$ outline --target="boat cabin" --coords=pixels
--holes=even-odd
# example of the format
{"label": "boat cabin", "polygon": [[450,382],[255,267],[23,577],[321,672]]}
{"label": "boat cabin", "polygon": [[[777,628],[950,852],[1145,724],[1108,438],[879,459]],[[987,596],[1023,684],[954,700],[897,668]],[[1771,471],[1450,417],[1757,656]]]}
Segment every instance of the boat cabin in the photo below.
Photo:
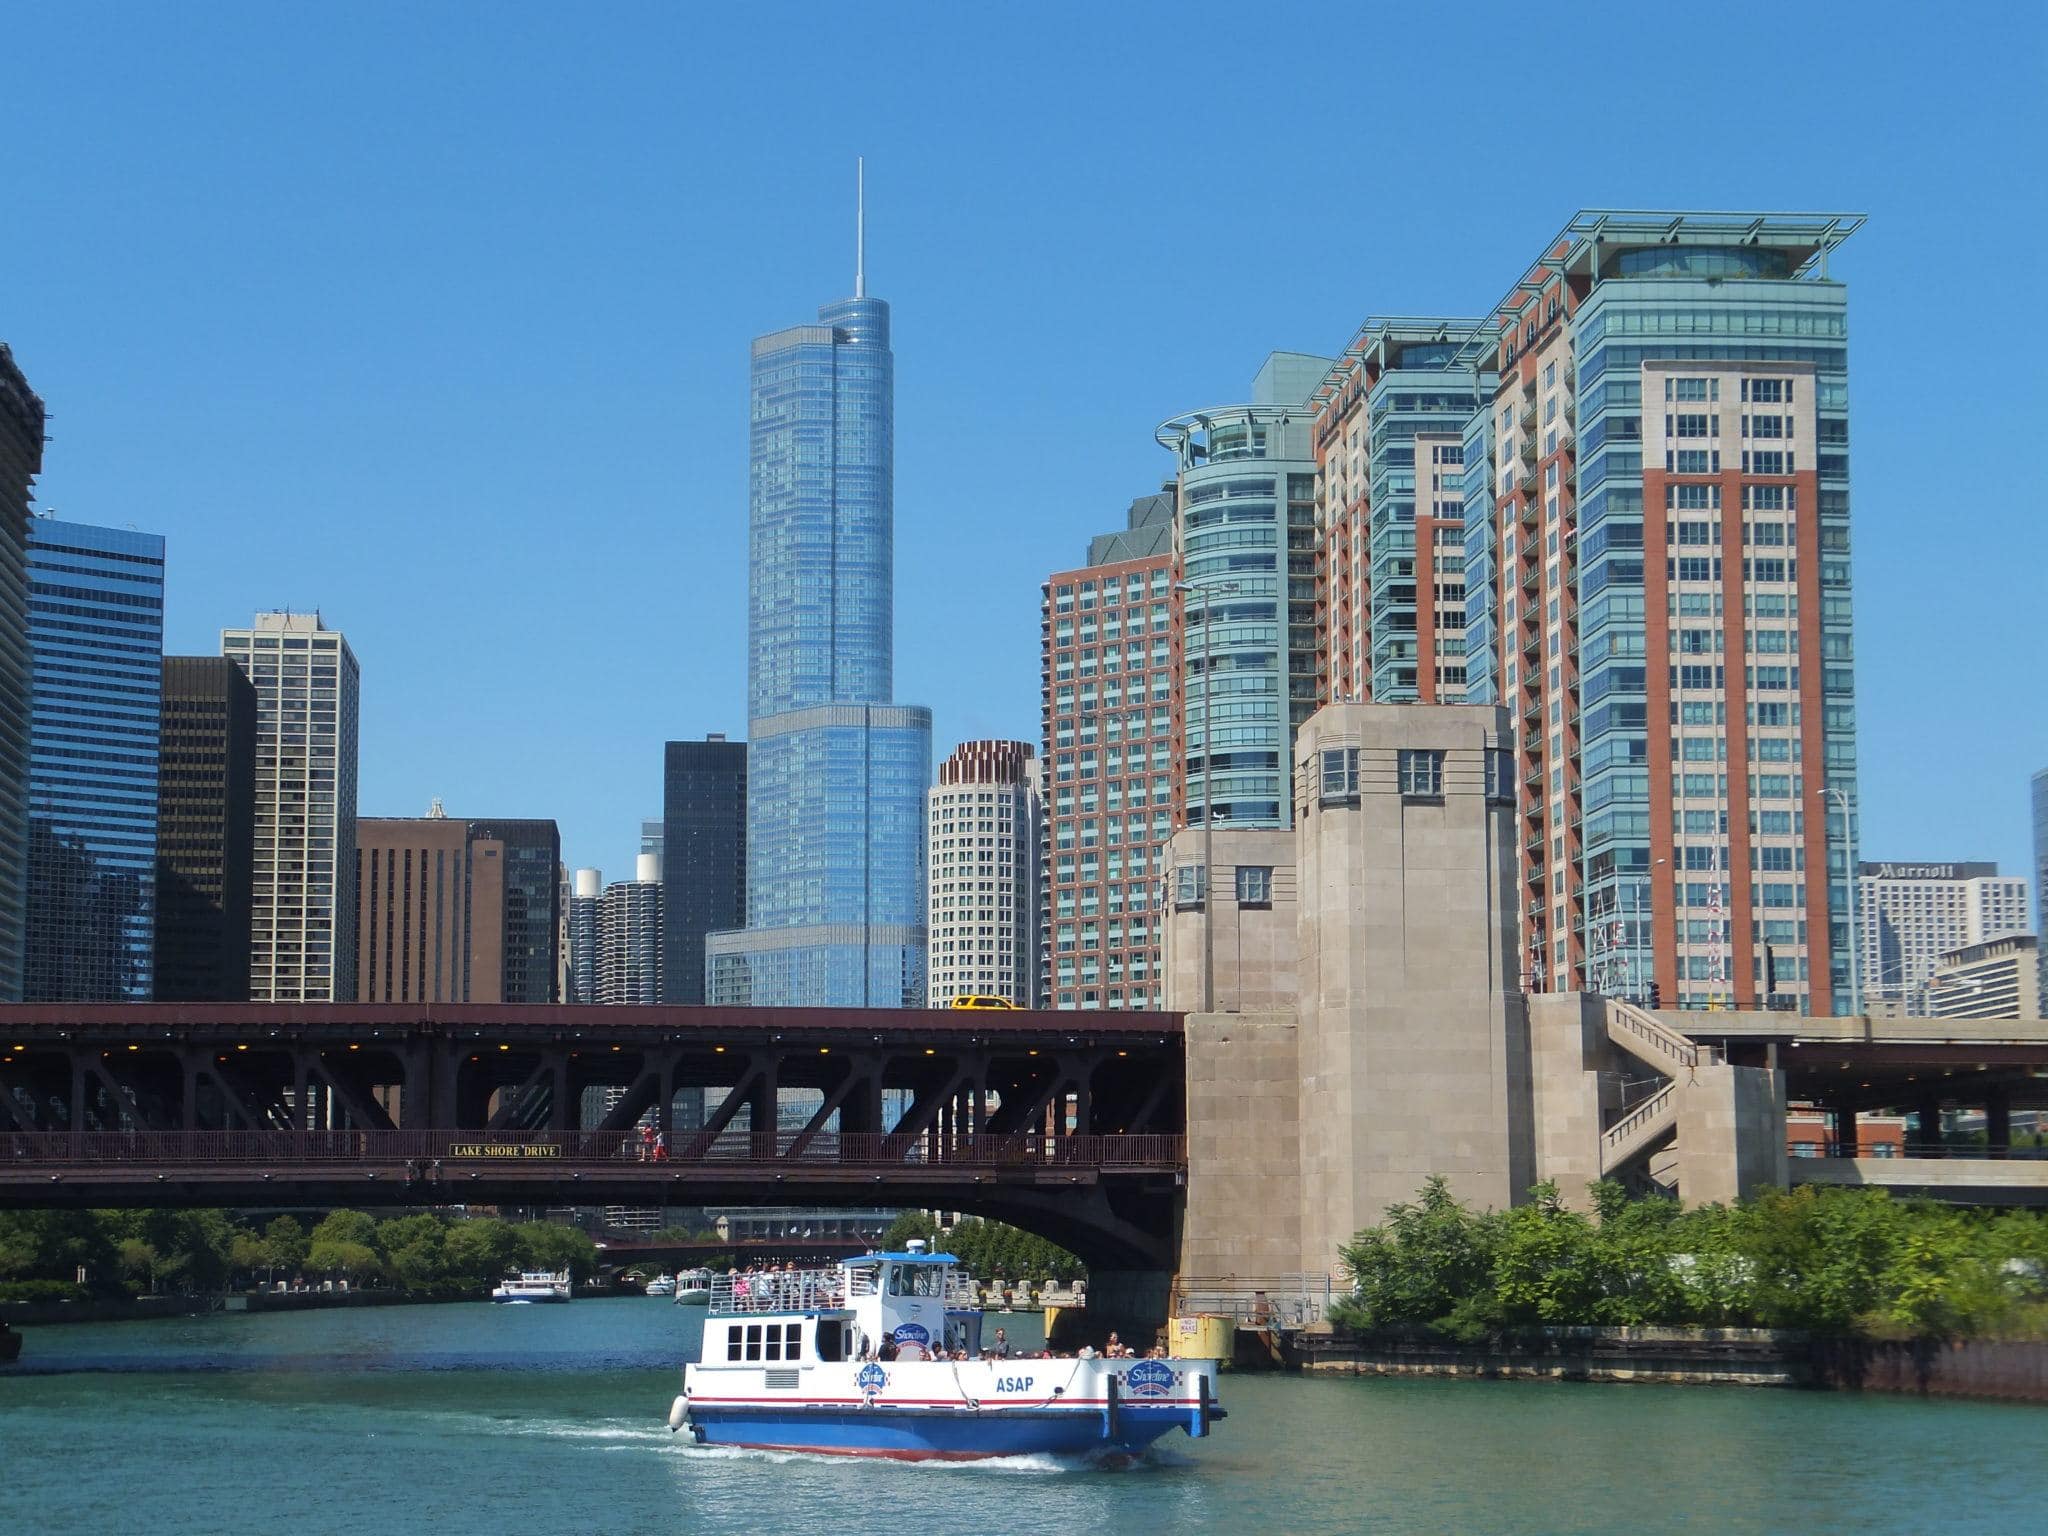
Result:
{"label": "boat cabin", "polygon": [[714,1281],[701,1358],[705,1366],[828,1363],[889,1357],[908,1361],[928,1358],[940,1347],[957,1356],[979,1355],[981,1314],[972,1282],[953,1255],[930,1253],[915,1239],[903,1251],[871,1253],[847,1260],[832,1270],[788,1270],[721,1276]]}

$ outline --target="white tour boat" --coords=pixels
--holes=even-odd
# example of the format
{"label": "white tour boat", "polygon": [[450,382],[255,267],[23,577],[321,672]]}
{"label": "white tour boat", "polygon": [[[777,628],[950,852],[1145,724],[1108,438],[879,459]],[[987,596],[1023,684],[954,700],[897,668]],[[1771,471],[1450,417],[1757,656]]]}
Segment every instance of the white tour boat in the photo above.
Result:
{"label": "white tour boat", "polygon": [[678,1273],[673,1297],[675,1304],[689,1306],[708,1306],[711,1300],[712,1272],[706,1268]]}
{"label": "white tour boat", "polygon": [[493,1303],[517,1304],[566,1302],[571,1299],[572,1292],[570,1272],[566,1269],[559,1272],[530,1271],[521,1273],[517,1278],[504,1280],[490,1293]]}
{"label": "white tour boat", "polygon": [[676,1277],[665,1272],[645,1284],[644,1295],[651,1297],[672,1297],[676,1293],[678,1282]]}
{"label": "white tour boat", "polygon": [[912,1242],[905,1252],[869,1253],[830,1269],[717,1277],[698,1362],[688,1365],[668,1422],[703,1444],[910,1459],[971,1459],[1032,1454],[1136,1454],[1177,1427],[1198,1438],[1225,1414],[1213,1395],[1219,1361],[1187,1358],[987,1358],[981,1353],[981,1315],[973,1285],[955,1258]]}

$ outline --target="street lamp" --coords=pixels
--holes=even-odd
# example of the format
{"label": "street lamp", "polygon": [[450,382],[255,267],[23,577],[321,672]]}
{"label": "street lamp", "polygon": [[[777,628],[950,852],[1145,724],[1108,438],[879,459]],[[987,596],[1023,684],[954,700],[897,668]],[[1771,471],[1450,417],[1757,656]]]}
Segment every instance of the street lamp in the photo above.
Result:
{"label": "street lamp", "polygon": [[1858,873],[1853,855],[1854,843],[1851,803],[1847,791],[1838,787],[1827,787],[1823,792],[1825,798],[1835,801],[1841,808],[1843,823],[1843,844],[1849,938],[1850,1001],[1853,1017],[1862,1015],[1860,984],[1860,936],[1857,926],[1856,904]]}
{"label": "street lamp", "polygon": [[1210,612],[1214,595],[1239,592],[1241,583],[1229,580],[1204,589],[1185,581],[1174,584],[1183,597],[1184,612],[1188,595],[1199,596],[1202,621],[1203,696],[1202,729],[1204,748],[1203,790],[1204,810],[1202,859],[1203,919],[1203,1013],[1214,1010],[1214,964],[1213,919],[1216,897],[1213,880],[1213,829],[1216,811],[1213,793],[1214,743],[1212,730],[1213,652]]}

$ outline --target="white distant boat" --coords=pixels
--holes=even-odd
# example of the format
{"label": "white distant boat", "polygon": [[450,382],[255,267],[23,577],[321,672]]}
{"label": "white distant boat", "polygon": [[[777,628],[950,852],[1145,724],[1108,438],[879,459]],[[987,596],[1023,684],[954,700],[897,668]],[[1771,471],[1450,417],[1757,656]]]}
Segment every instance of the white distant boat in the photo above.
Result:
{"label": "white distant boat", "polygon": [[707,1268],[679,1273],[674,1279],[674,1301],[676,1305],[699,1306],[708,1306],[711,1299],[712,1273]]}
{"label": "white distant boat", "polygon": [[566,1269],[560,1272],[531,1271],[523,1272],[515,1279],[505,1279],[492,1291],[490,1299],[495,1303],[521,1304],[567,1302],[572,1299],[571,1273]]}
{"label": "white distant boat", "polygon": [[651,1297],[671,1297],[675,1295],[678,1287],[678,1282],[675,1276],[663,1273],[645,1284],[644,1295]]}

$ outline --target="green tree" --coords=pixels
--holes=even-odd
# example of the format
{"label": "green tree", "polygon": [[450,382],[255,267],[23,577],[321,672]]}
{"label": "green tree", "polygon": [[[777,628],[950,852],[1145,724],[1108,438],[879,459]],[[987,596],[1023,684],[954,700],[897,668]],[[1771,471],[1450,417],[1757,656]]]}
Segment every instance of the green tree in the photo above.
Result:
{"label": "green tree", "polygon": [[445,1278],[452,1287],[471,1293],[490,1289],[517,1264],[518,1243],[510,1226],[496,1218],[480,1217],[455,1222],[447,1230],[444,1247],[446,1262]]}
{"label": "green tree", "polygon": [[920,1238],[929,1242],[938,1236],[939,1230],[936,1222],[923,1211],[907,1210],[898,1214],[883,1234],[879,1246],[886,1251],[901,1251],[909,1239]]}
{"label": "green tree", "polygon": [[377,1240],[377,1225],[374,1219],[366,1213],[346,1209],[331,1211],[312,1231],[309,1237],[309,1245],[342,1242],[374,1248]]}
{"label": "green tree", "polygon": [[518,1262],[523,1266],[555,1272],[567,1269],[577,1281],[587,1279],[594,1269],[596,1260],[595,1246],[587,1234],[575,1228],[549,1222],[528,1222],[513,1229]]}
{"label": "green tree", "polygon": [[374,1277],[381,1272],[382,1263],[375,1249],[370,1245],[339,1238],[321,1238],[316,1236],[310,1243],[307,1259],[307,1268],[317,1274],[331,1277],[338,1276],[353,1283]]}
{"label": "green tree", "polygon": [[1473,1339],[1499,1324],[1499,1309],[1492,1285],[1493,1260],[1500,1241],[1501,1222],[1492,1212],[1477,1216],[1452,1196],[1442,1176],[1428,1178],[1415,1202],[1389,1207],[1385,1225],[1363,1230],[1339,1255],[1354,1284],[1353,1294],[1333,1311],[1338,1321],[1362,1329],[1425,1327]]}
{"label": "green tree", "polygon": [[444,1288],[446,1267],[445,1222],[432,1214],[419,1214],[386,1220],[378,1226],[378,1243],[385,1255],[387,1274],[407,1292],[425,1295],[438,1294]]}
{"label": "green tree", "polygon": [[265,1229],[264,1238],[271,1266],[276,1270],[296,1273],[304,1267],[307,1253],[307,1239],[304,1229],[296,1219],[286,1214],[274,1218]]}
{"label": "green tree", "polygon": [[1499,1322],[1512,1326],[1577,1324],[1591,1317],[1603,1294],[1595,1264],[1594,1225],[1584,1216],[1565,1208],[1555,1184],[1546,1181],[1532,1189],[1530,1203],[1512,1209],[1500,1218],[1490,1274]]}

